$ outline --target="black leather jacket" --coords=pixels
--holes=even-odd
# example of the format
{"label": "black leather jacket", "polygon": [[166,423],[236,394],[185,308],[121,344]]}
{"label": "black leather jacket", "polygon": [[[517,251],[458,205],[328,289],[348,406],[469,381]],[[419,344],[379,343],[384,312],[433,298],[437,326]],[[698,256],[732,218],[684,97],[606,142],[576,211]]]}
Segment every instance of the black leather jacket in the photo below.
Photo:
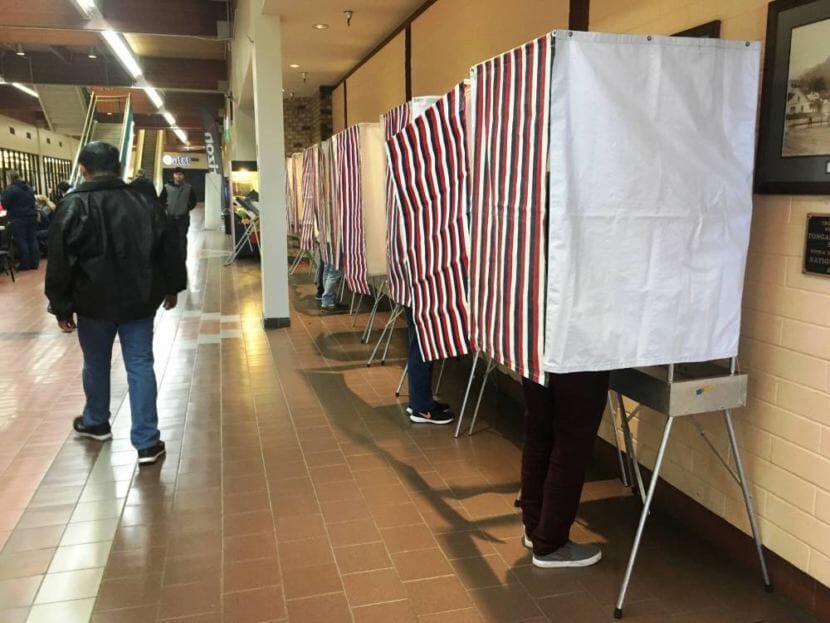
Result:
{"label": "black leather jacket", "polygon": [[152,317],[162,302],[165,295],[178,293],[186,287],[187,274],[178,239],[169,228],[163,207],[116,177],[99,177],[81,185],[65,196],[55,213],[49,232],[46,294],[50,303],[50,311],[60,319],[67,319],[74,313],[84,317],[121,322]]}

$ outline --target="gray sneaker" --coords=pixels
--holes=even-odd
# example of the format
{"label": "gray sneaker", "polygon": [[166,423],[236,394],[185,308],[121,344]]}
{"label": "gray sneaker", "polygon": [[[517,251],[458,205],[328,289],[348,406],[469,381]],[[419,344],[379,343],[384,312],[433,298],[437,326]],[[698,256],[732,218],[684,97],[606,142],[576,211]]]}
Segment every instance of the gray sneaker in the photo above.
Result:
{"label": "gray sneaker", "polygon": [[573,542],[569,542],[554,552],[543,556],[533,555],[533,565],[540,568],[570,568],[585,567],[593,565],[599,562],[602,558],[602,554],[601,550],[598,546],[590,544],[578,544]]}

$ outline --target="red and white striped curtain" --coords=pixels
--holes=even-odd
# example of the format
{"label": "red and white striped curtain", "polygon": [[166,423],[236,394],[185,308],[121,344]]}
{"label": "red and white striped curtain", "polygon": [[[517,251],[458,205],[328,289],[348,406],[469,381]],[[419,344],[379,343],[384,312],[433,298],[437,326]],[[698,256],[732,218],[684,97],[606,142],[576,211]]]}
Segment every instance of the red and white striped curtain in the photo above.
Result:
{"label": "red and white striped curtain", "polygon": [[317,179],[318,189],[317,216],[321,257],[324,264],[334,264],[334,229],[332,225],[332,217],[334,213],[333,204],[333,176],[332,171],[333,161],[331,140],[326,140],[319,144],[318,171]]}
{"label": "red and white striped curtain", "polygon": [[365,235],[363,221],[362,189],[360,149],[360,126],[354,126],[337,135],[337,193],[339,213],[339,226],[341,237],[341,246],[343,254],[342,269],[347,285],[352,292],[370,295],[366,264]]}
{"label": "red and white striped curtain", "polygon": [[550,91],[552,63],[552,35],[546,36],[478,65],[472,69],[471,112],[474,150],[471,174],[472,207],[470,297],[472,346],[497,362],[538,383],[546,382],[542,368],[545,328],[547,194],[546,175],[548,162]]}
{"label": "red and white striped curtain", "polygon": [[303,213],[300,234],[300,251],[311,251],[314,247],[318,199],[318,149],[316,145],[304,151],[303,158],[303,169],[302,180],[303,192],[302,196],[303,204]]}
{"label": "red and white striped curtain", "polygon": [[[393,302],[410,307],[410,292],[411,288],[408,276],[408,270],[405,265],[405,252],[400,235],[401,219],[401,213],[395,194],[391,171],[387,166],[387,275],[389,296]],[[411,105],[407,103],[390,110],[383,116],[384,136],[387,141],[404,128],[410,122],[411,110]]]}
{"label": "red and white striped curtain", "polygon": [[467,287],[469,238],[467,222],[468,193],[467,182],[467,147],[463,85],[459,85],[387,142],[387,151],[395,192],[400,203],[403,220],[402,235],[411,282],[411,306],[420,347],[425,362],[463,355],[469,351],[469,307]]}

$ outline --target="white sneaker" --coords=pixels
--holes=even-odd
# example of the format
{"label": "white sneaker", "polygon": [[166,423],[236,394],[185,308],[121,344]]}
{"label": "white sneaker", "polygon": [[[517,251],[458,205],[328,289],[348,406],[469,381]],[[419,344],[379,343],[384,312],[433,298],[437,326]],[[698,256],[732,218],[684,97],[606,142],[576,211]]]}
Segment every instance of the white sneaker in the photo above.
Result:
{"label": "white sneaker", "polygon": [[522,542],[524,547],[528,549],[532,550],[533,546],[533,544],[531,540],[528,536],[526,532],[524,532],[522,538]]}

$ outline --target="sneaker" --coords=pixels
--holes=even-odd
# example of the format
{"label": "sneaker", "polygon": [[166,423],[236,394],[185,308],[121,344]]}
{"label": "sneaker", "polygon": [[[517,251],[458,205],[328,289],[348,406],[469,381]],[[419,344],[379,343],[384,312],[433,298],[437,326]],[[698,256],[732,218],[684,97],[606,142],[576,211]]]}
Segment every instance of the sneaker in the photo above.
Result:
{"label": "sneaker", "polygon": [[446,412],[440,412],[434,408],[427,412],[419,412],[411,413],[409,417],[410,420],[415,423],[424,423],[440,425],[450,424],[454,420],[454,416]]}
{"label": "sneaker", "polygon": [[323,295],[321,294],[316,294],[314,298],[315,298],[315,300],[319,302],[322,301],[323,297]]}
{"label": "sneaker", "polygon": [[334,314],[345,313],[349,311],[349,307],[347,306],[335,303],[331,305],[322,305],[320,310],[324,313],[329,314]]}
{"label": "sneaker", "polygon": [[166,450],[165,445],[163,441],[160,441],[152,447],[138,450],[138,461],[139,465],[146,465],[155,463],[159,458],[165,454]]}
{"label": "sneaker", "polygon": [[534,554],[532,562],[535,567],[542,568],[570,568],[585,567],[593,565],[599,562],[602,558],[602,554],[601,550],[598,546],[590,544],[579,544],[572,542],[568,542],[557,550],[552,553],[542,556]]}
{"label": "sneaker", "polygon": [[90,438],[99,441],[105,441],[112,438],[111,427],[108,423],[92,427],[86,426],[83,422],[83,416],[79,416],[74,419],[73,424],[73,428],[77,436]]}
{"label": "sneaker", "polygon": [[[433,410],[441,413],[445,413],[450,411],[450,405],[436,401],[434,401],[434,405]],[[413,413],[411,406],[406,408],[407,414],[412,415]]]}
{"label": "sneaker", "polygon": [[533,546],[533,544],[531,540],[528,536],[526,530],[523,534],[522,539],[522,543],[525,548],[530,549],[532,550]]}

